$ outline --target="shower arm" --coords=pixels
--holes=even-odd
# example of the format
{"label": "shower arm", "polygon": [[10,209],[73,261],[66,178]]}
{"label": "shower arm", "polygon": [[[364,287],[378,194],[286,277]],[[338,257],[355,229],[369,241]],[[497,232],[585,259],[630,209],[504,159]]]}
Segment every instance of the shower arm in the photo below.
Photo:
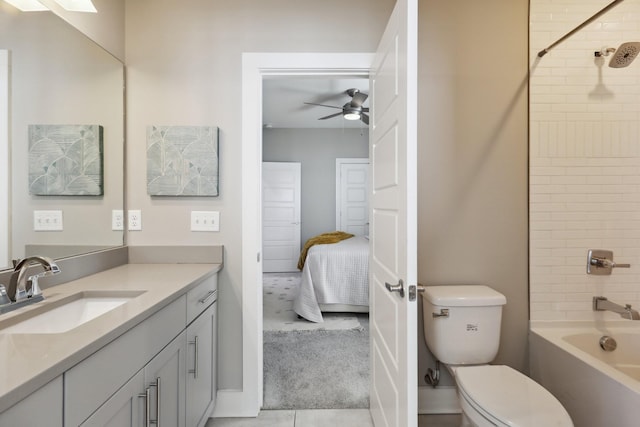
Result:
{"label": "shower arm", "polygon": [[538,52],[537,56],[541,58],[549,52],[553,48],[565,40],[584,27],[592,22],[600,16],[619,4],[625,0],[614,0],[609,4],[581,24],[579,25],[564,36],[546,48]]}

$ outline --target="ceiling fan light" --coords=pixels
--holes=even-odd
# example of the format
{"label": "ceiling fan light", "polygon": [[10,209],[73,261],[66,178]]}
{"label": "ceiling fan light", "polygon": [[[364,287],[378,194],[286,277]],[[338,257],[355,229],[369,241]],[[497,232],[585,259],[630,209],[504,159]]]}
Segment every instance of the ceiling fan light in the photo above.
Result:
{"label": "ceiling fan light", "polygon": [[356,112],[348,112],[343,115],[345,120],[359,120],[360,118],[360,113]]}
{"label": "ceiling fan light", "polygon": [[45,11],[50,10],[42,4],[37,0],[4,0],[5,2],[10,4],[15,7],[21,11],[27,12],[38,11]]}

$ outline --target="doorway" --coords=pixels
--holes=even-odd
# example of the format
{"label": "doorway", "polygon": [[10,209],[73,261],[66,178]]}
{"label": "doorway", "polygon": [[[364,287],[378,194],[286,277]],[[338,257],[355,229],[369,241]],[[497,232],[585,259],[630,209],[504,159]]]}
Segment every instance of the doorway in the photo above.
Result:
{"label": "doorway", "polygon": [[[242,214],[242,284],[243,348],[255,350],[243,352],[243,377],[242,392],[222,392],[218,394],[219,407],[229,408],[229,414],[237,415],[256,416],[263,403],[262,304],[262,279],[261,248],[262,240],[260,203],[261,205],[260,184],[262,153],[262,82],[265,76],[300,75],[352,75],[367,76],[373,60],[372,53],[247,53],[243,55],[242,97],[243,113],[242,142],[242,204],[244,208]],[[224,412],[219,412],[217,416],[224,416]]]}
{"label": "doorway", "polygon": [[[416,175],[415,152],[417,145],[417,0],[398,0],[376,53],[243,53],[242,58],[242,243],[242,389],[218,392],[218,406],[226,409],[217,411],[215,416],[257,416],[263,402],[262,275],[260,189],[262,150],[262,84],[264,76],[293,75],[369,75],[372,70],[383,70],[381,91],[376,90],[381,96],[373,96],[374,102],[381,101],[381,112],[390,101],[401,108],[394,111],[403,113],[389,118],[389,122],[398,124],[396,132],[386,132],[382,135],[395,136],[386,140],[401,143],[403,164],[396,168],[404,179],[413,180]],[[400,335],[391,348],[397,350],[390,356],[388,344],[381,360],[384,365],[379,373],[387,372],[384,383],[374,379],[375,387],[385,394],[375,404],[376,416],[387,409],[394,411],[399,420],[395,425],[417,424],[417,364],[413,340],[417,334],[416,304],[393,296],[383,290],[387,285],[381,282],[375,285],[381,297],[373,302],[393,302],[400,316],[395,317]],[[401,250],[402,270],[395,273],[398,277],[405,276],[412,289],[416,281],[415,220],[417,197],[405,189],[400,189],[405,198],[399,198],[409,220],[410,232],[397,241],[396,247]],[[386,262],[393,253],[387,250],[378,256]],[[394,310],[385,303],[381,308],[383,314]],[[400,175],[387,173],[379,178],[389,179]],[[376,242],[376,233],[379,228],[374,226],[370,230]],[[374,308],[369,315],[377,316],[378,311]],[[387,362],[388,357],[393,357],[392,367]],[[377,166],[373,154],[373,170]],[[389,394],[392,390],[397,390],[400,394]],[[395,53],[387,51],[395,46]],[[374,343],[382,337],[375,336]],[[389,92],[394,86],[397,92]]]}
{"label": "doorway", "polygon": [[[262,158],[263,299],[264,409],[368,409],[369,347],[367,314],[357,314],[341,308],[345,312],[323,313],[319,324],[299,317],[293,309],[300,285],[311,286],[321,292],[337,285],[335,280],[316,280],[320,270],[314,270],[314,280],[297,268],[302,243],[320,234],[336,230],[338,205],[339,159],[369,157],[368,127],[361,121],[349,122],[331,108],[340,108],[349,100],[348,89],[356,88],[363,93],[368,93],[368,78],[363,76],[355,78],[318,75],[311,77],[270,77],[263,80],[263,131]],[[302,223],[303,237],[295,250],[296,262],[292,269],[283,264],[274,266],[274,259],[292,255],[273,238],[274,231],[282,231],[280,241],[288,240],[290,226],[284,221],[274,224],[273,218],[275,210],[282,211],[282,217],[291,218],[291,222]],[[297,168],[302,176],[301,207],[302,215],[295,218],[285,213],[287,203],[296,199],[289,178],[292,174],[281,171]],[[323,259],[328,265],[328,273],[333,267],[329,259]],[[354,194],[357,188],[345,187]],[[277,166],[275,179],[270,177]],[[340,366],[348,360],[350,365]]]}

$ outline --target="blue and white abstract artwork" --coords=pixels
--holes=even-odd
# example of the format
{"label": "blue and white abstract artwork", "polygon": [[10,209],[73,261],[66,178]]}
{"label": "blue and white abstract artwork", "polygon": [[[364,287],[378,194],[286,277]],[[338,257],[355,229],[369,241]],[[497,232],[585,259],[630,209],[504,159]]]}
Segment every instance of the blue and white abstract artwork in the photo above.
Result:
{"label": "blue and white abstract artwork", "polygon": [[28,130],[29,147],[28,156],[29,193],[33,195],[50,196],[64,195],[79,196],[96,196],[104,194],[103,179],[103,127],[98,125],[29,125]]}
{"label": "blue and white abstract artwork", "polygon": [[147,186],[148,194],[152,196],[219,196],[218,128],[210,126],[147,126]]}

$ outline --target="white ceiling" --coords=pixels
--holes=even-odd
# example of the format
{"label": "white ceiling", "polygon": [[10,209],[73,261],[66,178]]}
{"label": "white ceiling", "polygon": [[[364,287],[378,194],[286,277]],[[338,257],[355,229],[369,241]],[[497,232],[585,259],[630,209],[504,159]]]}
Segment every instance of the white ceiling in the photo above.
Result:
{"label": "white ceiling", "polygon": [[[365,93],[369,93],[369,84],[368,77],[356,77],[342,78],[323,76],[287,76],[289,77],[268,78],[263,81],[263,123],[264,127],[284,128],[368,128],[363,122],[346,120],[341,116],[319,121],[319,118],[340,112],[343,105],[352,99],[346,92],[348,88],[355,88]],[[334,106],[339,108],[305,105],[304,102],[316,103]],[[369,106],[368,98],[363,104],[364,108]]]}

